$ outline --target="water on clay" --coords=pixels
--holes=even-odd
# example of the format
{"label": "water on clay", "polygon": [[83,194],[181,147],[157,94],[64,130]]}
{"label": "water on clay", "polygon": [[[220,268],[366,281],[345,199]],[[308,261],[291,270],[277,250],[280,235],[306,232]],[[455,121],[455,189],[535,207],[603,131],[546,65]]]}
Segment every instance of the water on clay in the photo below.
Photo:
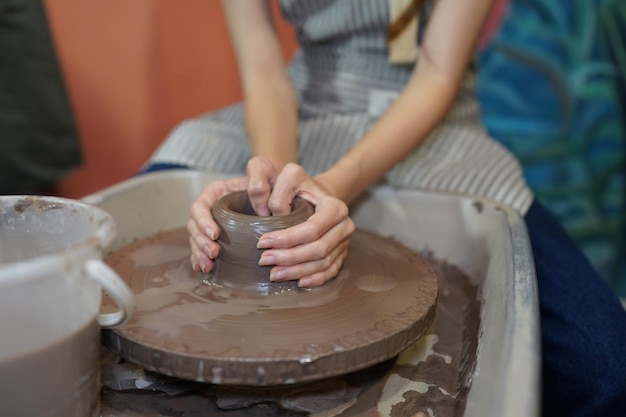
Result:
{"label": "water on clay", "polygon": [[378,363],[396,355],[423,334],[434,319],[437,294],[437,279],[427,262],[416,253],[393,241],[365,231],[356,231],[352,237],[349,251],[338,276],[321,287],[312,289],[281,289],[276,293],[259,292],[247,286],[236,287],[237,277],[230,277],[228,285],[221,285],[220,280],[204,283],[207,276],[192,270],[189,259],[188,234],[184,228],[161,233],[127,246],[110,255],[106,260],[126,281],[135,295],[136,307],[133,317],[123,326],[104,333],[104,344],[121,356],[160,373],[200,382],[261,386],[299,383],[347,373]]}
{"label": "water on clay", "polygon": [[[248,387],[192,382],[148,371],[141,367],[121,359],[107,351],[103,364],[102,417],[189,417],[197,415],[226,416],[389,416],[395,417],[420,415],[440,417],[462,417],[475,365],[480,317],[480,305],[478,288],[462,270],[430,255],[424,255],[438,279],[438,299],[434,321],[418,340],[393,358],[358,371],[312,382],[272,387]],[[164,253],[150,255],[161,259],[168,256]]]}

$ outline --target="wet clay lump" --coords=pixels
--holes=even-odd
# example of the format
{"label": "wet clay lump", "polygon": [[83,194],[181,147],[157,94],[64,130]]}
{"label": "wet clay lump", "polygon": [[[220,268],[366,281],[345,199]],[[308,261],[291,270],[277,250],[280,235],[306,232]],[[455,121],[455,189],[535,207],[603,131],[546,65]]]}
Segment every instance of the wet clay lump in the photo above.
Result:
{"label": "wet clay lump", "polygon": [[290,213],[282,216],[259,216],[255,214],[245,191],[231,193],[225,196],[217,202],[212,211],[213,216],[220,229],[218,241],[220,248],[219,256],[215,261],[215,266],[210,276],[209,281],[216,284],[240,290],[248,290],[264,293],[274,293],[297,289],[297,281],[271,282],[269,278],[271,266],[258,266],[258,262],[263,251],[256,248],[259,238],[266,233],[291,227],[306,221],[314,212],[313,206],[305,200],[297,197],[292,204]]}

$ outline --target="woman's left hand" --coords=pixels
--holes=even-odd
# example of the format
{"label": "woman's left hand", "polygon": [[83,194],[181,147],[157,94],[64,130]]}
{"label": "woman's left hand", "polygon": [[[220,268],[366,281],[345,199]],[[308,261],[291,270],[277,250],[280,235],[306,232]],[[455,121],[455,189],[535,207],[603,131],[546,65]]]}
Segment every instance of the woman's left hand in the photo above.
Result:
{"label": "woman's left hand", "polygon": [[272,265],[270,280],[275,281],[298,280],[299,287],[312,287],[321,285],[337,275],[346,256],[350,237],[355,229],[354,222],[350,219],[347,205],[341,200],[333,195],[330,189],[319,181],[309,176],[301,166],[290,163],[278,174],[268,202],[271,212],[277,214],[289,212],[291,203],[297,195],[313,204],[315,212],[307,221],[287,229],[267,233],[261,236],[257,246],[262,249],[266,249],[262,255],[259,264],[263,266]]}

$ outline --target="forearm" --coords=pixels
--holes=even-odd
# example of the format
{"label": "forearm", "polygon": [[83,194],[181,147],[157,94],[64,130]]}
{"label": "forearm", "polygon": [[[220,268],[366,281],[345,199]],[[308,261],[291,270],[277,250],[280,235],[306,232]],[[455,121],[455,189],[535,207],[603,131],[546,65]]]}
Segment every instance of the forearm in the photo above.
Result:
{"label": "forearm", "polygon": [[282,169],[288,162],[297,162],[297,102],[294,91],[286,76],[282,74],[272,74],[265,77],[259,74],[257,82],[249,82],[247,88],[244,89],[244,101],[246,129],[248,133],[250,149],[253,156],[264,156],[270,159],[278,170]]}
{"label": "forearm", "polygon": [[224,0],[222,3],[226,14],[229,30],[236,55],[244,98],[245,120],[252,156],[267,156],[280,170],[287,162],[296,162],[297,138],[297,105],[294,91],[286,72],[286,67],[279,42],[274,27],[268,1]]}
{"label": "forearm", "polygon": [[399,96],[375,125],[351,150],[330,169],[317,177],[338,197],[348,203],[383,176],[394,166],[420,145],[445,115],[453,102],[457,89],[456,83],[425,71],[416,73]]}
{"label": "forearm", "polygon": [[493,0],[438,0],[429,21],[421,48],[418,62],[413,76],[401,94],[379,121],[361,140],[356,146],[328,171],[319,176],[319,180],[337,196],[347,203],[351,201],[420,145],[446,114],[453,103],[459,86],[463,78],[491,6]]}

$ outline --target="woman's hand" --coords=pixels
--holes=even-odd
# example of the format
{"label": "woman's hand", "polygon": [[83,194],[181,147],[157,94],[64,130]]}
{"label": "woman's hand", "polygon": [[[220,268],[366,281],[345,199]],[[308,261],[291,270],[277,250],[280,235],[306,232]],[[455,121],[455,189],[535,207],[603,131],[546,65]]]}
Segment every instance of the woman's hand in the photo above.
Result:
{"label": "woman's hand", "polygon": [[301,166],[292,163],[287,165],[277,176],[267,203],[270,211],[275,214],[289,213],[292,200],[298,196],[312,203],[316,211],[307,221],[287,229],[267,233],[261,236],[257,247],[265,250],[259,261],[260,265],[273,265],[269,276],[272,281],[298,280],[299,287],[312,287],[321,285],[336,276],[347,254],[349,239],[356,227],[350,218],[348,208],[344,202],[333,195],[329,187],[309,176]]}
{"label": "woman's hand", "polygon": [[260,260],[259,265],[273,265],[269,277],[274,281],[298,280],[300,287],[312,287],[321,285],[336,276],[347,254],[349,239],[355,228],[345,203],[333,195],[329,187],[308,175],[303,168],[295,164],[288,164],[278,175],[268,158],[256,157],[250,160],[247,168],[248,176],[224,181],[212,181],[202,192],[191,208],[191,217],[187,226],[190,234],[191,260],[194,270],[208,272],[214,267],[214,260],[219,254],[219,246],[216,241],[219,236],[219,229],[212,216],[211,211],[216,202],[225,195],[236,191],[247,190],[255,212],[260,216],[289,214],[292,200],[298,196],[310,202],[315,208],[314,214],[305,222],[287,229],[268,233],[261,236],[257,247],[265,250]]}
{"label": "woman's hand", "polygon": [[223,181],[213,181],[206,186],[191,207],[191,217],[187,224],[187,228],[190,234],[191,262],[194,271],[210,272],[214,265],[214,259],[219,255],[219,246],[216,241],[219,236],[219,228],[215,222],[211,212],[213,207],[220,198],[230,193],[237,191],[245,190],[248,182],[247,176]]}
{"label": "woman's hand", "polygon": [[206,186],[191,207],[191,217],[187,224],[187,228],[190,234],[191,258],[192,267],[196,271],[209,272],[214,267],[214,260],[219,254],[219,246],[216,241],[219,237],[219,228],[212,216],[212,209],[219,199],[228,194],[238,191],[247,190],[250,199],[255,212],[261,216],[267,216],[271,214],[268,203],[273,184],[276,178],[277,173],[272,162],[266,157],[254,157],[247,163],[247,176],[223,181],[213,181]]}

